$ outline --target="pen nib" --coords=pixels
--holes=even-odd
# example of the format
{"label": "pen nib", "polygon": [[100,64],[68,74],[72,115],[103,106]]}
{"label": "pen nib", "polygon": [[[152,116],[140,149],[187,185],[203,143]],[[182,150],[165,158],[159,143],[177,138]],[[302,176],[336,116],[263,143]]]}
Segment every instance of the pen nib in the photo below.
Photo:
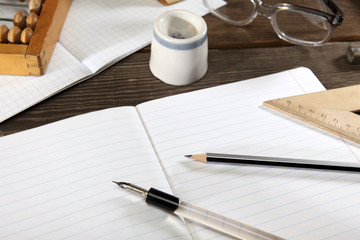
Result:
{"label": "pen nib", "polygon": [[111,181],[116,184],[123,189],[133,192],[140,193],[138,194],[144,195],[146,196],[148,192],[148,191],[143,188],[140,187],[132,184],[130,183],[125,182],[121,182]]}
{"label": "pen nib", "polygon": [[127,189],[126,185],[130,185],[129,184],[125,182],[121,182],[111,181],[116,184],[120,187],[124,189]]}

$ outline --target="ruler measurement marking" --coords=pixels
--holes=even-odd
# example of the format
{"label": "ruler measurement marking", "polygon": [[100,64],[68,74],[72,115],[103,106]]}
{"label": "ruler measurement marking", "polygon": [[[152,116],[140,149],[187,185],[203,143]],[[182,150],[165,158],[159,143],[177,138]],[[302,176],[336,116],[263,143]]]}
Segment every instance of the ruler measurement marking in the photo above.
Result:
{"label": "ruler measurement marking", "polygon": [[290,100],[277,99],[276,101],[271,101],[267,102],[267,105],[275,109],[281,110],[283,112],[300,120],[304,120],[308,123],[329,131],[340,136],[351,140],[360,143],[360,126],[355,123],[346,121],[328,113],[324,113],[321,109],[313,109],[315,108],[305,106],[301,104],[297,104]]}

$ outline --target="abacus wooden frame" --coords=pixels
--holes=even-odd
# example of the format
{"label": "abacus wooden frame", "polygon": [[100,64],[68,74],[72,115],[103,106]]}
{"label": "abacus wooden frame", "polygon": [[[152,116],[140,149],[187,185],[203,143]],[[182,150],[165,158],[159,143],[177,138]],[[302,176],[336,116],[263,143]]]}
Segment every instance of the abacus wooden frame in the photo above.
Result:
{"label": "abacus wooden frame", "polygon": [[40,15],[30,42],[28,45],[18,44],[0,44],[0,74],[9,75],[28,75],[39,76],[44,74],[46,70],[63,25],[71,4],[72,0],[46,0],[43,5]]}

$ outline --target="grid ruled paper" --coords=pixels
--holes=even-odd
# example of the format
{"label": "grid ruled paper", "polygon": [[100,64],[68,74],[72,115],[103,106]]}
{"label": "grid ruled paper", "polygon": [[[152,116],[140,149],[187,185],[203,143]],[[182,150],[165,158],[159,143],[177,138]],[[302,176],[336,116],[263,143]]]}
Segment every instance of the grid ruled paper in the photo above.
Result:
{"label": "grid ruled paper", "polygon": [[43,100],[44,99],[70,86],[81,79],[83,79],[89,75],[91,71],[83,65],[61,45],[57,44],[54,50],[52,57],[45,75],[41,76],[30,76],[26,77],[20,76],[0,76],[0,122]]}
{"label": "grid ruled paper", "polygon": [[156,18],[165,11],[176,9],[183,9],[191,11],[203,16],[208,12],[201,0],[188,0],[172,5],[165,7],[156,0],[108,0],[104,1],[92,0],[73,0],[64,28],[59,40],[63,46],[92,71],[95,72],[104,66],[104,65],[123,58],[133,52],[147,45],[151,42],[153,28],[153,24]]}
{"label": "grid ruled paper", "polygon": [[[355,162],[360,162],[360,146],[354,143],[265,107],[261,105],[266,100],[325,90],[310,70],[304,67],[250,80],[152,101],[141,104],[137,107],[139,111],[174,193],[184,199],[230,217],[288,239],[310,240],[329,239],[358,239],[360,235],[360,174],[351,173],[249,166],[243,166],[227,164],[206,164],[183,157],[187,154],[213,152],[252,155]],[[205,229],[194,224],[189,224],[193,235],[197,235],[199,239],[228,239],[222,235]]]}
{"label": "grid ruled paper", "polygon": [[0,122],[57,93],[90,77],[105,68],[151,43],[153,23],[157,16],[164,12],[175,8],[189,10],[200,15],[205,15],[207,11],[201,0],[188,0],[166,7],[162,5],[156,0],[73,0],[71,6],[60,35],[59,41],[53,54],[45,75],[38,77],[18,76],[0,75]]}

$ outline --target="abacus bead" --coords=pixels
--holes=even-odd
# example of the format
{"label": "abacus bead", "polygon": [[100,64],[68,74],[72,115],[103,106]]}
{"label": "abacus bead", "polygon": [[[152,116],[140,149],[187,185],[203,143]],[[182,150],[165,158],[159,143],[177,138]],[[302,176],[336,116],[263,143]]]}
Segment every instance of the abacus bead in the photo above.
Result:
{"label": "abacus bead", "polygon": [[8,35],[8,40],[10,43],[14,43],[16,44],[20,43],[21,29],[19,27],[15,26],[9,30]]}
{"label": "abacus bead", "polygon": [[7,26],[3,25],[1,26],[0,27],[0,43],[6,43],[8,42],[7,38],[9,30]]}
{"label": "abacus bead", "polygon": [[33,34],[33,30],[29,27],[26,27],[22,32],[20,38],[21,43],[26,44],[28,44],[30,41]]}
{"label": "abacus bead", "polygon": [[20,28],[20,29],[24,29],[26,26],[26,18],[25,14],[21,11],[18,11],[14,16],[13,20],[14,26],[16,26]]}
{"label": "abacus bead", "polygon": [[27,24],[27,26],[34,30],[37,22],[38,20],[38,15],[35,13],[33,12],[29,14],[26,20]]}
{"label": "abacus bead", "polygon": [[38,16],[40,13],[42,1],[40,0],[31,0],[29,3],[29,12],[33,12],[37,14]]}

